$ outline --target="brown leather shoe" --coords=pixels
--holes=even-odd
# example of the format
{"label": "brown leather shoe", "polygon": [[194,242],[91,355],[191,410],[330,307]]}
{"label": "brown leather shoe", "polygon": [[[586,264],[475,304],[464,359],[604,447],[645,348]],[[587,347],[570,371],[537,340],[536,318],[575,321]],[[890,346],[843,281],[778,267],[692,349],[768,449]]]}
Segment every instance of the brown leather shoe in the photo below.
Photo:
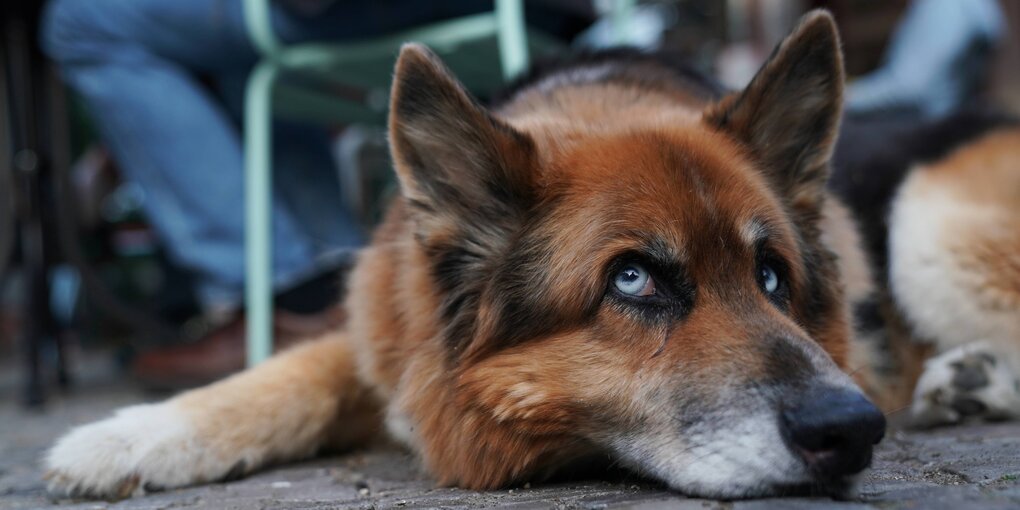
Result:
{"label": "brown leather shoe", "polygon": [[[155,390],[176,390],[208,384],[243,369],[245,364],[245,342],[246,332],[244,316],[239,314],[234,319],[204,335],[194,342],[154,349],[137,356],[131,366],[132,375],[145,387]],[[274,311],[274,352],[278,352],[304,340],[313,338],[342,326],[345,318],[342,307],[330,307],[319,314],[300,315],[279,310]]]}

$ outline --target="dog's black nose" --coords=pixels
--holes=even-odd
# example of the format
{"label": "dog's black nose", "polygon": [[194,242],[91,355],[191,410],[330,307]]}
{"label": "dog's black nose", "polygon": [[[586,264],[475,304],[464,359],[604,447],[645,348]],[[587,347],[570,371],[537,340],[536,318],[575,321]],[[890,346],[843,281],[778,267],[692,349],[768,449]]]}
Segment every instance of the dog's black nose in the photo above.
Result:
{"label": "dog's black nose", "polygon": [[782,429],[789,446],[802,457],[813,472],[825,477],[836,477],[858,473],[870,465],[873,445],[877,444],[884,436],[886,421],[883,413],[860,393],[852,390],[835,388],[823,388],[809,391],[798,404],[784,411],[781,418]]}

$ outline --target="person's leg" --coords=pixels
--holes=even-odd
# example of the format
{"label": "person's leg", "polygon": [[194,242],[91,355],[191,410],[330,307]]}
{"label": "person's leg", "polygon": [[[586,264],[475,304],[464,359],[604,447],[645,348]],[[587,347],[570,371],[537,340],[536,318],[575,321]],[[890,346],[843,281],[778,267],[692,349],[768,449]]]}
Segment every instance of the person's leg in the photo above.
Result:
{"label": "person's leg", "polygon": [[[223,109],[196,80],[191,72],[243,72],[256,59],[243,26],[239,0],[55,0],[50,4],[43,26],[43,47],[56,60],[69,84],[80,94],[93,114],[94,121],[124,172],[145,191],[147,213],[175,260],[201,275],[201,299],[209,306],[238,304],[243,283],[243,160],[237,128]],[[274,279],[282,282],[311,271],[315,263],[315,246],[302,231],[286,203],[278,201],[274,216]]]}

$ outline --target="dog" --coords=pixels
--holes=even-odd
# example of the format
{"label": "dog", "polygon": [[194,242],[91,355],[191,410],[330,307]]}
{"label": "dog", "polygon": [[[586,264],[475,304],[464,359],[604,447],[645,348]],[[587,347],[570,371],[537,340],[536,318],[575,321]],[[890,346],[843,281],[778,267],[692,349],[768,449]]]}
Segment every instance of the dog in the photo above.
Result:
{"label": "dog", "polygon": [[[830,188],[850,206],[859,226],[878,286],[878,294],[856,303],[857,340],[872,347],[869,391],[886,409],[910,408],[911,424],[922,427],[952,424],[975,418],[998,420],[1020,418],[1020,222],[1020,132],[1020,121],[993,109],[969,106],[947,117],[923,124],[881,128],[876,136],[873,121],[846,120]],[[867,143],[862,156],[846,156]]]}
{"label": "dog", "polygon": [[[396,65],[389,120],[389,140],[401,191],[349,278],[345,304],[349,318],[344,330],[295,347],[250,370],[160,403],[127,407],[108,419],[76,428],[58,441],[44,459],[51,494],[111,498],[243,476],[273,463],[305,458],[323,449],[358,447],[384,432],[413,450],[437,484],[488,490],[540,479],[585,459],[608,458],[688,496],[740,498],[808,491],[839,495],[851,490],[885,432],[883,380],[876,346],[856,331],[858,310],[883,295],[851,211],[826,185],[840,120],[844,77],[838,34],[830,14],[817,10],[805,16],[744,90],[727,95],[709,80],[648,55],[611,53],[582,58],[530,76],[489,109],[474,100],[430,51],[414,43],[403,46]],[[905,177],[892,233],[915,217],[910,196],[926,201],[926,171]],[[903,234],[904,261],[925,257],[912,234]]]}

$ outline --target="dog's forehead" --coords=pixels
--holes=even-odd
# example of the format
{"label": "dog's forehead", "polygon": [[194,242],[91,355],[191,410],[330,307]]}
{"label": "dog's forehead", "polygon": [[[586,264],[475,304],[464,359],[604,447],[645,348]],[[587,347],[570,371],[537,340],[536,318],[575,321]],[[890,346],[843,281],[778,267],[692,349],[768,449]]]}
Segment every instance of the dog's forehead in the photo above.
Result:
{"label": "dog's forehead", "polygon": [[550,179],[563,181],[561,186],[554,187],[564,193],[563,206],[572,211],[581,211],[589,217],[603,219],[619,230],[658,234],[671,244],[685,245],[685,238],[701,236],[709,231],[716,235],[724,233],[744,245],[753,246],[757,241],[775,234],[781,235],[787,221],[775,195],[740,147],[723,135],[702,129],[675,129],[635,132],[575,139],[570,149],[550,160]]}

